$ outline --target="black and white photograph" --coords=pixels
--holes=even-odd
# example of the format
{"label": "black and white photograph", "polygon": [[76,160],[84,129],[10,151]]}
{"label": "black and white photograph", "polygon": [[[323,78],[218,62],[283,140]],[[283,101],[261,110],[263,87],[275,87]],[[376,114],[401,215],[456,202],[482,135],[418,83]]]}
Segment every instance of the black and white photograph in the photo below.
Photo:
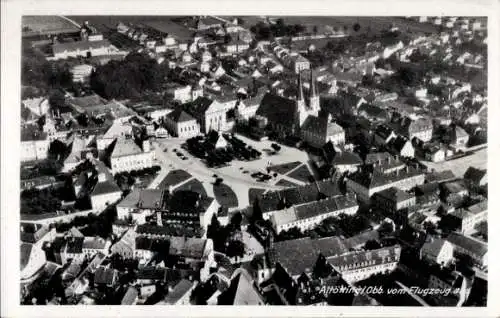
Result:
{"label": "black and white photograph", "polygon": [[322,306],[383,307],[428,307],[479,307],[494,306],[488,292],[488,138],[489,96],[488,71],[490,41],[498,41],[498,34],[491,35],[489,15],[366,15],[244,14],[193,14],[60,14],[22,14],[18,43],[20,81],[15,108],[19,108],[19,149],[14,156],[20,179],[9,199],[18,202],[18,210],[8,209],[19,220],[8,224],[21,236],[8,238],[14,252],[7,254],[19,264],[18,294],[10,295],[21,307],[76,306],[72,311],[102,305],[135,306],[207,306],[217,313],[216,306]]}

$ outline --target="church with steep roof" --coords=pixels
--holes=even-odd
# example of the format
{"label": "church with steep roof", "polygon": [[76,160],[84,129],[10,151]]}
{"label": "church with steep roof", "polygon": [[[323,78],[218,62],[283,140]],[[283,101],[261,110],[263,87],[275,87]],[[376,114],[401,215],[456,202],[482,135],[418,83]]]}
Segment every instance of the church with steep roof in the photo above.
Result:
{"label": "church with steep roof", "polygon": [[276,132],[284,136],[293,136],[300,137],[311,146],[316,147],[321,147],[330,140],[336,145],[345,143],[345,133],[342,127],[332,121],[331,116],[320,116],[320,99],[314,78],[313,71],[310,72],[309,95],[307,101],[304,93],[301,74],[298,75],[297,82],[297,93],[295,99],[286,98],[272,93],[268,93],[264,96],[256,113],[256,115],[266,118],[269,125]]}

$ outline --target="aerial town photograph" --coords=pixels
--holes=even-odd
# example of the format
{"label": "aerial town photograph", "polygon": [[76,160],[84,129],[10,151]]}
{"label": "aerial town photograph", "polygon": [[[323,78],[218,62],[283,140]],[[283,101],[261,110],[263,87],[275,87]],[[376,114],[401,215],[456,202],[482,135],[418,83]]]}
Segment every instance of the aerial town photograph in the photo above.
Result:
{"label": "aerial town photograph", "polygon": [[133,16],[101,15],[87,16],[23,15],[21,28],[20,209],[20,305],[238,305],[484,307],[488,305],[488,198],[487,145],[488,17],[474,16]]}

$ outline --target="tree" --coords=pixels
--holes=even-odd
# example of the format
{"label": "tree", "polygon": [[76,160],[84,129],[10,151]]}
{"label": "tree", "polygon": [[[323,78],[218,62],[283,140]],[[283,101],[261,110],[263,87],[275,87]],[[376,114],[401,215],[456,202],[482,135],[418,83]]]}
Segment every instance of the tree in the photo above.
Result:
{"label": "tree", "polygon": [[245,253],[245,244],[242,242],[238,240],[232,240],[227,243],[226,251],[226,255],[230,257],[235,257],[235,258],[239,257],[243,257]]}
{"label": "tree", "polygon": [[358,32],[361,28],[360,24],[359,23],[355,23],[353,26],[353,30],[356,32]]}
{"label": "tree", "polygon": [[258,198],[255,198],[254,201],[253,205],[252,222],[256,222],[260,220],[263,220],[263,214],[262,210],[260,206],[260,202]]}
{"label": "tree", "polygon": [[230,224],[231,224],[232,229],[237,230],[241,230],[241,225],[243,218],[242,213],[240,212],[236,212],[231,218]]}
{"label": "tree", "polygon": [[313,33],[316,35],[318,32],[318,28],[315,24],[313,27]]}

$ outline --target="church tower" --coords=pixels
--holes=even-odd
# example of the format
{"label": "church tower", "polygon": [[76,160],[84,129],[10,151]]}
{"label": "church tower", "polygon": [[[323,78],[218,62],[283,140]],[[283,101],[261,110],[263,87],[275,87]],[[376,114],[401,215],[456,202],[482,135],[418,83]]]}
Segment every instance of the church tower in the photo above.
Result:
{"label": "church tower", "polygon": [[313,75],[313,71],[311,69],[310,76],[310,93],[309,100],[310,114],[317,117],[320,110],[320,99],[316,91],[316,87],[315,80]]}
{"label": "church tower", "polygon": [[297,82],[298,82],[296,102],[297,106],[297,112],[298,122],[299,128],[300,128],[306,119],[308,115],[305,102],[303,90],[302,86],[302,82],[300,73],[299,72]]}

